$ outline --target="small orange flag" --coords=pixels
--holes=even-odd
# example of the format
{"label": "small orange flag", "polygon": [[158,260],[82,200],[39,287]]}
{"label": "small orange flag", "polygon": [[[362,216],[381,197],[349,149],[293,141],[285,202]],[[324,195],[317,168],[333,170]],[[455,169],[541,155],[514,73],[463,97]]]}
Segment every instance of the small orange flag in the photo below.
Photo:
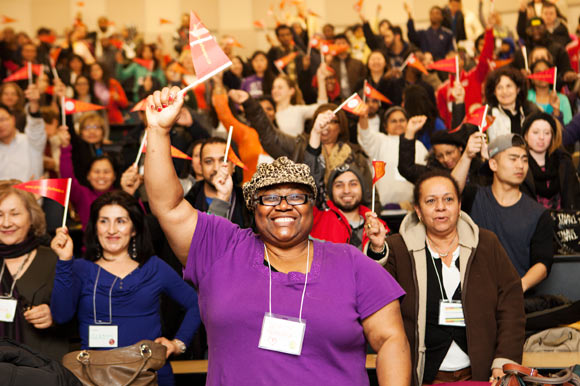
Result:
{"label": "small orange flag", "polygon": [[389,99],[377,90],[370,85],[366,80],[365,82],[364,93],[367,98],[370,98],[379,100],[389,104],[394,104]]}
{"label": "small orange flag", "polygon": [[[28,79],[28,68],[29,67],[25,66],[13,73],[9,76],[5,78],[4,78],[3,82],[9,82],[21,80]],[[32,64],[32,71],[36,76],[40,75],[41,69],[41,65],[39,64]]]}
{"label": "small orange flag", "polygon": [[256,20],[253,22],[253,26],[257,28],[264,29],[266,28],[265,22],[261,20]]}
{"label": "small orange flag", "polygon": [[84,7],[85,3],[83,1],[79,1],[75,4],[79,7]]}
{"label": "small orange flag", "polygon": [[62,48],[60,47],[56,47],[50,50],[50,58],[52,59],[53,63],[57,63],[59,57],[62,50]]}
{"label": "small orange flag", "polygon": [[509,64],[513,61],[513,58],[509,58],[511,59],[500,59],[491,61],[490,64],[491,69],[497,69]]}
{"label": "small orange flag", "polygon": [[62,178],[58,179],[43,179],[30,181],[15,185],[12,187],[45,197],[49,198],[59,203],[64,206],[66,201],[68,178]]}
{"label": "small orange flag", "polygon": [[245,166],[245,165],[238,157],[235,153],[231,147],[228,152],[228,160],[232,162],[235,165],[245,170],[249,169]]}
{"label": "small orange flag", "polygon": [[320,18],[320,15],[319,14],[315,12],[310,9],[308,9],[307,12],[309,16],[311,16],[315,17]]}
{"label": "small orange flag", "polygon": [[275,66],[281,71],[292,61],[295,59],[298,53],[297,52],[293,52],[285,56],[274,61]]}
{"label": "small orange flag", "polygon": [[330,44],[326,42],[321,44],[321,51],[324,55],[328,55],[329,54],[333,56],[339,55],[341,53],[345,52],[349,50],[349,46],[347,45],[343,45],[339,46],[335,44]]}
{"label": "small orange flag", "polygon": [[279,8],[282,10],[285,6],[286,2],[286,0],[280,0],[279,4]]}
{"label": "small orange flag", "polygon": [[77,100],[73,99],[65,98],[65,111],[66,115],[80,112],[84,112],[100,110],[104,109],[106,107],[98,105]]}
{"label": "small orange flag", "polygon": [[372,161],[374,172],[373,182],[372,180],[373,185],[381,178],[385,175],[385,169],[386,163],[383,161],[378,161],[374,160]]}
{"label": "small orange flag", "polygon": [[173,22],[169,20],[164,18],[160,18],[159,20],[159,24],[161,25],[168,24],[173,24]]}
{"label": "small orange flag", "polygon": [[17,21],[18,20],[13,18],[3,15],[0,17],[0,21],[3,25],[4,24],[12,23]]}
{"label": "small orange flag", "polygon": [[226,44],[226,45],[236,47],[243,48],[243,45],[234,37],[229,36],[224,40]]}
{"label": "small orange flag", "polygon": [[355,11],[359,12],[361,11],[363,6],[364,0],[357,0],[353,7]]}
{"label": "small orange flag", "polygon": [[407,65],[416,69],[420,71],[425,74],[429,74],[427,70],[424,66],[421,61],[418,60],[416,56],[415,56],[412,52],[407,59],[406,63]]}
{"label": "small orange flag", "polygon": [[[172,158],[175,158],[182,159],[190,160],[193,159],[186,154],[172,145],[171,144],[170,153]],[[142,153],[146,153],[146,144],[145,144],[142,149]]]}

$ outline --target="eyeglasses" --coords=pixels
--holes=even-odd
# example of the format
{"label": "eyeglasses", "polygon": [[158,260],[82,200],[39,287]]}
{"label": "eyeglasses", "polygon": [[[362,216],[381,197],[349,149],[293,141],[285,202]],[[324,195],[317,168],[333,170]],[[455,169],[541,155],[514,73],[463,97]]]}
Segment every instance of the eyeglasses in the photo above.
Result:
{"label": "eyeglasses", "polygon": [[283,198],[287,203],[287,204],[293,206],[306,204],[311,197],[309,194],[299,193],[295,193],[297,194],[292,194],[284,196],[276,195],[268,195],[260,196],[256,199],[261,205],[266,206],[276,206],[280,204]]}

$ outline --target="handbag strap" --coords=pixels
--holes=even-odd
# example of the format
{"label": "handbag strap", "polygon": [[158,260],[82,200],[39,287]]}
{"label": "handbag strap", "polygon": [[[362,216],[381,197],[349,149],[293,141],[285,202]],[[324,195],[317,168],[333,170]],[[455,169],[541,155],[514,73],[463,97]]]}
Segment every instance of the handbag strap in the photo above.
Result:
{"label": "handbag strap", "polygon": [[539,374],[537,370],[537,369],[530,368],[516,364],[513,363],[503,364],[503,369],[504,373],[508,373],[520,375],[531,376],[538,376]]}
{"label": "handbag strap", "polygon": [[[140,353],[143,359],[139,367],[132,376],[123,386],[127,386],[131,385],[143,370],[152,354],[152,349],[148,344],[144,343],[139,346]],[[89,379],[95,386],[100,386],[94,379],[91,373],[90,368],[90,353],[86,350],[82,350],[77,357],[77,360],[81,363],[86,374]]]}

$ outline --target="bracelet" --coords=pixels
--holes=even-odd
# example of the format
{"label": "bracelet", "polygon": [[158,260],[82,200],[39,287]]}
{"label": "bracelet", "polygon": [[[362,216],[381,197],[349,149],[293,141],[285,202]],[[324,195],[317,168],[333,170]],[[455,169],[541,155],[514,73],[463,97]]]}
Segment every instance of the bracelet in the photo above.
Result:
{"label": "bracelet", "polygon": [[386,243],[383,243],[383,247],[382,247],[381,251],[375,251],[372,245],[372,243],[369,247],[373,253],[378,254],[384,254],[386,250]]}
{"label": "bracelet", "polygon": [[177,339],[173,339],[172,342],[177,346],[179,351],[178,353],[181,354],[185,353],[185,352],[187,348],[186,346],[181,340]]}

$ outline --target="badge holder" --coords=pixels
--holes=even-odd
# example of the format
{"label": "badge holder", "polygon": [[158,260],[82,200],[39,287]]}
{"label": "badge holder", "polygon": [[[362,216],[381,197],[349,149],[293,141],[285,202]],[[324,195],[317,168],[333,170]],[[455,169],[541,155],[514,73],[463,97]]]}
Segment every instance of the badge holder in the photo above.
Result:
{"label": "badge holder", "polygon": [[94,325],[89,325],[88,335],[89,339],[89,348],[114,348],[118,347],[118,326],[112,324],[112,291],[117,280],[117,276],[115,279],[109,291],[109,321],[96,320],[96,291],[100,274],[101,268],[100,265],[95,281],[93,299]]}
{"label": "badge holder", "polygon": [[[28,253],[27,257],[19,267],[15,275],[10,289],[10,293],[0,297],[0,322],[4,322],[13,323],[16,312],[17,304],[18,303],[17,299],[13,298],[13,292],[17,281],[23,268],[27,263],[32,253]],[[4,259],[0,273],[0,283],[2,280],[6,265],[5,261]]]}
{"label": "badge holder", "polygon": [[303,344],[305,334],[306,324],[305,320],[301,317],[308,276],[309,261],[310,249],[308,244],[308,250],[306,266],[306,272],[304,288],[302,294],[299,316],[298,318],[274,314],[271,311],[271,289],[272,285],[270,261],[265,247],[265,253],[269,268],[269,312],[265,312],[258,347],[262,349],[300,356]]}
{"label": "badge holder", "polygon": [[439,308],[439,325],[459,327],[465,327],[465,323],[463,309],[461,301],[448,299],[445,298],[439,273],[437,270],[433,256],[431,256],[432,261],[435,272],[437,276],[439,287],[440,287],[441,297]]}

